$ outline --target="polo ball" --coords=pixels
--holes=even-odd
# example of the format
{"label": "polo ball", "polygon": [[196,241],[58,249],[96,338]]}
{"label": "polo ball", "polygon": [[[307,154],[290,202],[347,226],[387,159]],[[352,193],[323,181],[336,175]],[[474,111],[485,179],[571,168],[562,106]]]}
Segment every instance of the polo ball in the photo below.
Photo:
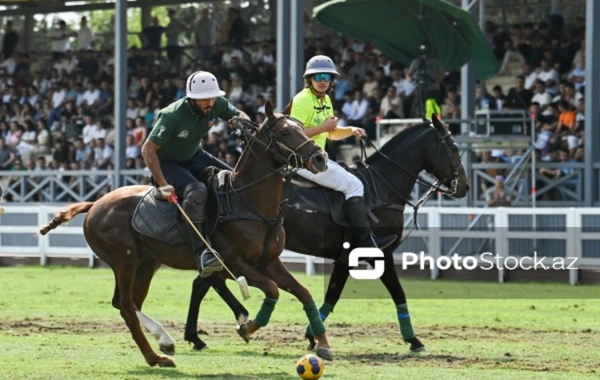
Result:
{"label": "polo ball", "polygon": [[318,357],[312,354],[307,354],[298,360],[296,364],[296,371],[299,377],[306,380],[315,380],[321,378],[324,372],[324,368],[322,360]]}

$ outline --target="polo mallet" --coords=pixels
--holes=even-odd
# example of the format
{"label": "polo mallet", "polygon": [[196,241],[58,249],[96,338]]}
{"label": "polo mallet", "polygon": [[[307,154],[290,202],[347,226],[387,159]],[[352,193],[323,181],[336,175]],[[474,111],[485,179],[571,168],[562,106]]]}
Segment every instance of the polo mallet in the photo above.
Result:
{"label": "polo mallet", "polygon": [[244,276],[237,277],[233,275],[233,274],[216,253],[197,229],[186,213],[178,202],[177,198],[174,192],[169,196],[172,201],[178,208],[189,224],[197,234],[206,246],[221,264],[238,284],[243,297],[244,301],[250,299],[250,294],[248,285],[247,281]]}

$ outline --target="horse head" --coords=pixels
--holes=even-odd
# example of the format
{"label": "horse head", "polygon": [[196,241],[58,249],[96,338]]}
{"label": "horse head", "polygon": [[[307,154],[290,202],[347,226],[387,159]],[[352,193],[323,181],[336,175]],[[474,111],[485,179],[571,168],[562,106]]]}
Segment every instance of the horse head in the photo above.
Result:
{"label": "horse head", "polygon": [[435,131],[436,138],[432,141],[430,148],[425,156],[425,160],[424,169],[440,180],[447,188],[446,194],[456,198],[461,198],[465,197],[470,187],[461,159],[458,147],[453,139],[451,134],[445,125],[432,113],[431,125]]}
{"label": "horse head", "polygon": [[267,101],[265,105],[265,113],[266,119],[255,134],[255,138],[263,143],[271,153],[275,161],[282,165],[288,164],[296,168],[304,167],[314,173],[323,172],[327,170],[327,157],[325,153],[318,145],[304,133],[304,129],[302,123],[288,116],[284,115],[275,114],[271,102]]}

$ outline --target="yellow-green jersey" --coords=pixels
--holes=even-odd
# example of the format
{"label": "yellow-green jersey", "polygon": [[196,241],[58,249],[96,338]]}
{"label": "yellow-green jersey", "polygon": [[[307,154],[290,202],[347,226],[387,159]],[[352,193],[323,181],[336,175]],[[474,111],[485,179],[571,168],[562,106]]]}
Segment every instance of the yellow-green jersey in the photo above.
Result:
{"label": "yellow-green jersey", "polygon": [[[334,116],[334,112],[331,100],[329,96],[325,95],[322,103],[313,93],[310,88],[306,88],[301,91],[293,98],[292,109],[290,113],[290,116],[303,123],[305,128],[313,128],[322,124],[326,118]],[[328,132],[323,132],[312,137],[316,144],[324,150],[327,140]]]}

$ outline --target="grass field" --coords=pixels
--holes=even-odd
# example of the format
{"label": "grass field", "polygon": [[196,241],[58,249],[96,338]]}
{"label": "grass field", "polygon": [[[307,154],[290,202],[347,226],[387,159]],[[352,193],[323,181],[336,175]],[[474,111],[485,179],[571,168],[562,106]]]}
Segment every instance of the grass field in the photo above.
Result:
{"label": "grass field", "polygon": [[[203,305],[199,328],[209,333],[201,336],[209,345],[208,351],[196,352],[182,340],[192,280],[196,273],[162,269],[156,274],[143,310],[165,326],[176,342],[175,368],[150,368],[144,361],[118,312],[110,305],[113,289],[113,275],[109,269],[20,267],[0,268],[0,380],[42,379],[46,380],[87,379],[101,380],[130,379],[298,379],[293,370],[296,360],[307,351],[302,336],[305,317],[300,304],[289,294],[283,293],[268,327],[258,332],[248,345],[236,333],[233,315],[214,291],[210,291]],[[568,285],[512,284],[490,284],[404,279],[403,283],[407,292],[414,329],[427,348],[425,353],[408,354],[408,345],[402,344],[392,301],[384,298],[373,300],[342,299],[326,324],[335,357],[334,362],[326,362],[324,379],[511,379],[598,379],[600,374],[600,301],[592,299],[600,294],[600,287],[572,287]],[[577,299],[413,299],[416,288],[430,295],[453,289],[466,289],[491,296],[490,292],[509,289],[516,294],[542,294],[553,292],[577,295]],[[298,279],[311,289],[319,305],[323,298],[323,277],[298,275]],[[264,296],[257,289],[251,288],[252,298],[245,304],[253,318]],[[241,299],[236,285],[232,283],[232,291]],[[157,343],[147,334],[153,348],[157,350]]]}

